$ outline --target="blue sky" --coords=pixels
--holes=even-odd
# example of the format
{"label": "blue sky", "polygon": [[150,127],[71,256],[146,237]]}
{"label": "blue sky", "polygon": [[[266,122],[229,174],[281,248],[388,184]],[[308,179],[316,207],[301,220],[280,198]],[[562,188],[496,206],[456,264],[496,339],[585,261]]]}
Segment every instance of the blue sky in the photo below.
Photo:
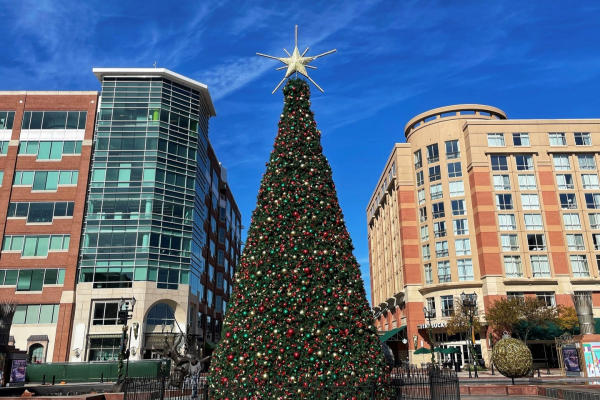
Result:
{"label": "blue sky", "polygon": [[282,93],[269,94],[284,73],[274,71],[277,62],[254,56],[256,51],[283,56],[283,47],[292,50],[294,23],[300,26],[299,47],[311,46],[310,55],[337,47],[338,53],[319,60],[310,75],[327,91],[324,95],[313,89],[312,106],[322,137],[324,152],[331,163],[338,193],[369,293],[365,206],[394,143],[404,141],[403,126],[412,116],[432,108],[459,103],[482,103],[496,106],[508,113],[509,118],[599,118],[600,85],[600,3],[593,1],[570,2],[526,1],[369,1],[319,2],[247,1],[32,1],[0,0],[0,35],[3,44],[0,59],[0,90],[99,90],[99,84],[91,71],[92,67],[151,67],[154,63],[208,84],[218,114],[210,123],[210,138],[220,159],[228,169],[230,183],[247,227],[255,204],[257,190],[273,143],[282,106]]}

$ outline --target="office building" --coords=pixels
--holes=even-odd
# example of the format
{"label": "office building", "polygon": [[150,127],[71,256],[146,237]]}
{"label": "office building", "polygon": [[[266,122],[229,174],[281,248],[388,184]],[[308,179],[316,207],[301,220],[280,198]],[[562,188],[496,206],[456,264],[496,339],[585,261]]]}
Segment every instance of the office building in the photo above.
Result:
{"label": "office building", "polygon": [[94,123],[98,92],[39,92],[17,91],[13,92],[0,92],[0,223],[2,227],[2,250],[0,254],[0,300],[16,303],[10,342],[18,349],[27,351],[31,362],[63,361],[68,359],[69,343],[75,305],[76,274],[94,128]]}
{"label": "office building", "polygon": [[[498,108],[480,105],[456,105],[431,110],[410,119],[405,128],[406,143],[396,143],[367,207],[372,302],[377,328],[385,334],[397,356],[414,362],[427,361],[412,354],[415,349],[427,344],[429,322],[425,322],[423,306],[436,310],[431,324],[437,344],[459,348],[458,362],[464,360],[467,350],[463,337],[447,335],[445,327],[461,293],[477,294],[480,317],[499,298],[515,296],[536,296],[549,304],[572,305],[571,293],[592,296],[595,316],[600,316],[600,186],[598,175],[600,144],[600,119],[510,119]],[[531,347],[536,359],[545,358],[552,364],[557,360],[550,341],[535,341]],[[483,329],[475,338],[484,360],[488,360],[489,339]]]}
{"label": "office building", "polygon": [[133,308],[130,334],[131,359],[158,358],[166,335],[184,331],[195,336],[198,343],[215,342],[220,336],[220,326],[230,291],[234,267],[239,259],[241,218],[228,186],[225,169],[218,162],[208,141],[208,120],[215,112],[207,86],[163,68],[94,68],[93,72],[101,83],[102,89],[99,103],[89,188],[81,248],[76,307],[71,344],[70,361],[91,361],[112,360],[118,357],[121,329],[116,316],[120,301]]}

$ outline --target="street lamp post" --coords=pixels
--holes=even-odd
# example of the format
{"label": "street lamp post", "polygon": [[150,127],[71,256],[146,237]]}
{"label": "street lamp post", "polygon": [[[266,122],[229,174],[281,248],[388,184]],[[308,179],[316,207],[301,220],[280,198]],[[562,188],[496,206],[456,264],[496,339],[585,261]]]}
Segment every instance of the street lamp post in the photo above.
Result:
{"label": "street lamp post", "polygon": [[[468,317],[470,329],[470,339],[471,340],[467,341],[467,345],[470,349],[469,354],[469,362],[473,364],[476,379],[478,377],[477,366],[475,365],[474,340],[474,326],[473,322],[477,309],[477,297],[476,293],[471,294],[467,295],[464,292],[460,294],[462,306],[462,310],[466,315]],[[469,341],[471,342],[469,347]]]}
{"label": "street lamp post", "polygon": [[432,320],[436,316],[435,311],[435,309],[431,309],[427,307],[424,307],[423,310],[425,318],[428,320],[428,333],[429,339],[431,343],[431,360],[432,368],[435,364],[435,356],[434,354],[435,344],[433,335]]}
{"label": "street lamp post", "polygon": [[118,381],[123,382],[123,370],[124,364],[123,360],[127,360],[127,367],[125,376],[126,378],[130,353],[128,342],[128,336],[127,332],[128,328],[127,323],[133,316],[133,310],[136,302],[135,297],[127,301],[125,299],[121,298],[118,305],[118,321],[121,326],[122,324],[122,331],[120,345],[120,350],[118,366]]}

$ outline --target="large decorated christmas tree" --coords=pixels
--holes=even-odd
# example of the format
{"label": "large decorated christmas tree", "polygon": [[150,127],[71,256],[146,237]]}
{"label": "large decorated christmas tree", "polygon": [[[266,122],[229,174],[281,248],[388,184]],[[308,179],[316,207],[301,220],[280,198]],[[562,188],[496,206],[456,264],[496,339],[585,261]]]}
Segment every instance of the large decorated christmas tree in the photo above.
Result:
{"label": "large decorated christmas tree", "polygon": [[236,275],[230,305],[225,318],[222,337],[212,359],[209,380],[212,394],[216,399],[347,398],[366,396],[365,390],[383,379],[385,365],[367,301],[358,263],[352,253],[353,248],[338,201],[330,166],[322,151],[319,132],[310,107],[310,90],[307,82],[301,79],[289,79],[284,88],[284,106],[275,143],[261,184],[246,243]]}

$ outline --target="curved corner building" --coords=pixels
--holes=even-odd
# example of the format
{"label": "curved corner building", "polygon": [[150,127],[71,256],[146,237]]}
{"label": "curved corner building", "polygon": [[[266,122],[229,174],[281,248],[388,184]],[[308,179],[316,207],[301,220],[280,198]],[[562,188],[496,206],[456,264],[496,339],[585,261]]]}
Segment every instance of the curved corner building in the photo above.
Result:
{"label": "curved corner building", "polygon": [[[592,296],[595,317],[600,316],[600,280],[598,270],[600,263],[600,185],[598,177],[598,154],[600,150],[600,119],[509,120],[502,110],[486,105],[464,104],[438,108],[418,115],[409,121],[405,128],[406,143],[396,143],[369,202],[367,209],[372,303],[377,327],[398,358],[416,364],[429,360],[430,355],[420,356],[412,354],[417,347],[427,347],[428,329],[433,328],[436,345],[455,347],[460,351],[455,357],[460,364],[468,358],[464,336],[446,334],[446,322],[453,313],[461,293],[477,293],[479,316],[497,299],[509,296],[536,296],[551,304],[572,305],[571,294]],[[551,366],[558,363],[553,341],[542,336],[529,343],[536,361],[546,360]],[[485,329],[476,333],[476,349],[487,363],[489,342]],[[424,305],[436,310],[430,327],[424,316]]]}

